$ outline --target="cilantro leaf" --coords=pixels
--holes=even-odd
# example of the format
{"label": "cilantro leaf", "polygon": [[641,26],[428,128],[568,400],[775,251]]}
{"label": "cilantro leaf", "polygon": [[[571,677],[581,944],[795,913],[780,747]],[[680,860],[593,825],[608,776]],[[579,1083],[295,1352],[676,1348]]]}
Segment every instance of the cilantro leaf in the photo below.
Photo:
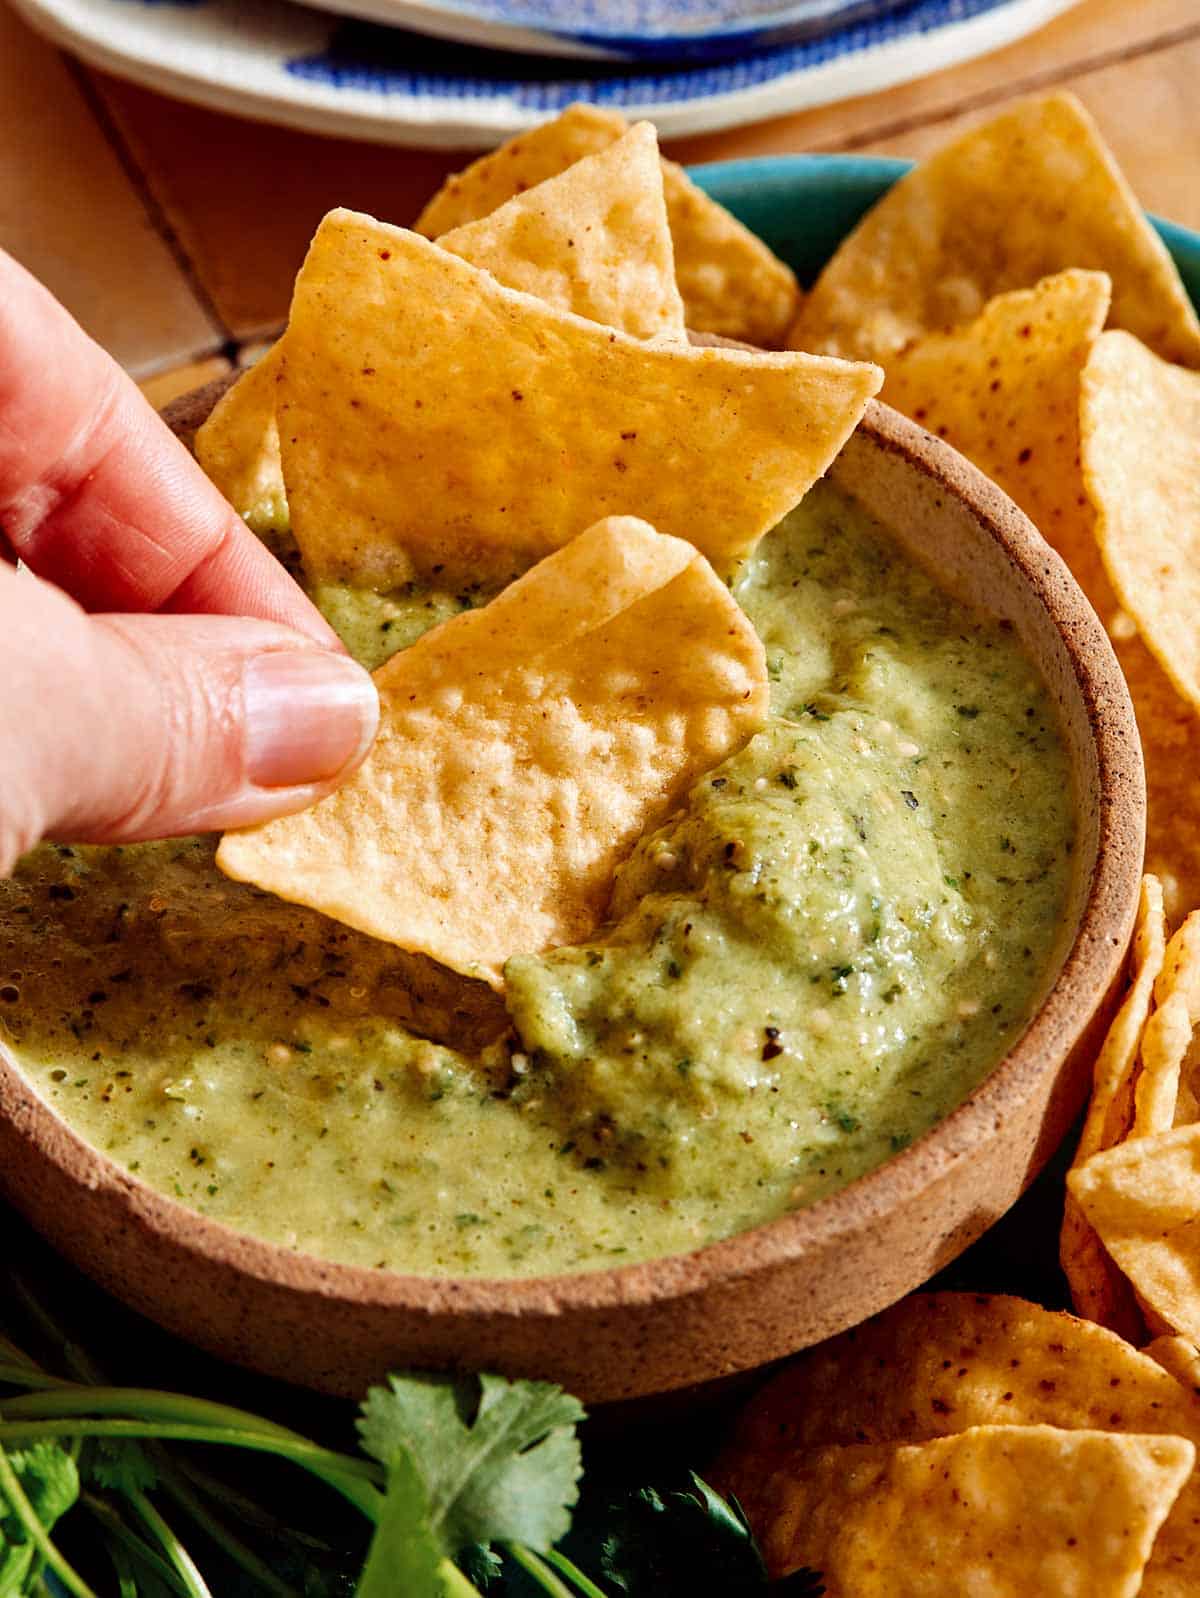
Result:
{"label": "cilantro leaf", "polygon": [[585,1413],[577,1401],[552,1384],[484,1375],[463,1380],[449,1377],[392,1375],[388,1387],[373,1387],[363,1405],[358,1426],[363,1449],[390,1468],[396,1456],[406,1451],[427,1492],[430,1529],[441,1551],[451,1559],[470,1544],[519,1543],[540,1552],[549,1549],[568,1531],[582,1467],[575,1427]]}
{"label": "cilantro leaf", "polygon": [[88,1480],[98,1486],[131,1496],[153,1490],[158,1484],[158,1472],[144,1448],[135,1441],[101,1438],[96,1440],[94,1448],[89,1450],[85,1474]]}
{"label": "cilantro leaf", "polygon": [[602,1570],[620,1592],[635,1598],[687,1598],[699,1591],[712,1591],[739,1598],[768,1593],[767,1570],[740,1505],[723,1498],[695,1473],[689,1473],[687,1490],[660,1492],[653,1485],[641,1488],[610,1508],[611,1529],[604,1540],[601,1553]]}
{"label": "cilantro leaf", "polygon": [[503,1573],[503,1563],[499,1556],[489,1547],[477,1543],[462,1549],[458,1557],[458,1562],[468,1577],[482,1593],[486,1593],[492,1584],[502,1579]]}
{"label": "cilantro leaf", "polygon": [[[55,1442],[42,1441],[23,1451],[9,1453],[8,1459],[33,1512],[48,1531],[78,1498],[80,1482],[74,1458]],[[0,1489],[0,1544],[19,1545],[26,1541],[26,1530]]]}
{"label": "cilantro leaf", "polygon": [[406,1447],[397,1445],[388,1461],[388,1479],[383,1509],[369,1548],[367,1560],[356,1588],[356,1598],[395,1598],[398,1593],[411,1598],[439,1598],[445,1590],[439,1571],[443,1556],[431,1531],[429,1503],[425,1486]]}
{"label": "cilantro leaf", "polygon": [[[48,1532],[59,1518],[76,1502],[79,1489],[79,1477],[73,1458],[58,1444],[44,1440],[24,1451],[8,1454],[8,1460],[33,1513]],[[27,1582],[36,1560],[37,1550],[29,1538],[26,1526],[0,1488],[0,1598],[18,1598],[28,1590]]]}

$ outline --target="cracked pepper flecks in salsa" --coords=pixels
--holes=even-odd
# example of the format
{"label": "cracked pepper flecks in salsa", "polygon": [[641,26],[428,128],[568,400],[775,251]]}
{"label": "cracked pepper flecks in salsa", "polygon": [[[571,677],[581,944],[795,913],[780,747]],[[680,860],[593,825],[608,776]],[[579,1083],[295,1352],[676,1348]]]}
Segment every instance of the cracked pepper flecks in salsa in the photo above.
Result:
{"label": "cracked pepper flecks in salsa", "polygon": [[[773,717],[761,735],[695,786],[683,811],[641,841],[617,874],[608,926],[588,944],[509,961],[505,1000],[434,965],[218,874],[210,838],[119,849],[42,847],[0,889],[0,1028],[39,1090],[81,1134],[156,1187],[237,1228],[341,1261],[427,1273],[537,1274],[687,1251],[830,1193],[912,1141],[961,1101],[1011,1044],[1053,977],[1070,874],[1074,807],[1069,769],[1049,698],[1010,630],[951,600],[854,504],[823,483],[762,544],[734,590],[764,640],[772,679]],[[318,597],[356,655],[373,666],[435,622],[488,596],[475,593],[375,595],[325,589]]]}

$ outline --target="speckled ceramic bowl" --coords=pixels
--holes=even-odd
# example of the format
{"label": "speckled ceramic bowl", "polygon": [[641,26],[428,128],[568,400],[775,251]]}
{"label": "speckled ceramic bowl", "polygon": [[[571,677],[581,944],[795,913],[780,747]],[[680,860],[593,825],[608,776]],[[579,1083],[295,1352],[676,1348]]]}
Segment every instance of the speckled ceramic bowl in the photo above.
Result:
{"label": "speckled ceramic bowl", "polygon": [[[888,1164],[812,1207],[685,1256],[577,1275],[525,1280],[429,1279],[332,1264],[232,1232],[152,1190],[84,1143],[41,1101],[0,1048],[0,1188],[62,1251],[114,1293],[180,1335],[234,1361],[330,1392],[356,1394],[391,1367],[476,1367],[551,1378],[594,1402],[668,1391],[742,1371],[822,1339],[874,1313],[942,1268],[1010,1206],[1058,1142],[1084,1098],[1091,1042],[1111,1011],[1134,915],[1143,850],[1145,782],[1132,707],[1106,635],[1064,566],[1005,495],[946,446],[883,405],[875,404],[833,468],[833,476],[948,585],[1015,626],[1061,708],[1079,798],[1076,868],[1058,977],[1013,1050],[957,1111]],[[209,388],[175,407],[169,420],[185,437],[207,413],[218,392]]]}

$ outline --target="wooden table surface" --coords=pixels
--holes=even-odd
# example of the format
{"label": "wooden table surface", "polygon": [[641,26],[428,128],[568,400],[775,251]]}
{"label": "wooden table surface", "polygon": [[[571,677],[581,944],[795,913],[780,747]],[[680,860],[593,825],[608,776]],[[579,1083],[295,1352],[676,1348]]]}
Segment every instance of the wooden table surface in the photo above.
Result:
{"label": "wooden table surface", "polygon": [[[254,356],[285,319],[292,278],[320,215],[338,203],[407,223],[446,172],[466,163],[461,153],[411,151],[320,137],[254,123],[169,100],[86,68],[40,40],[0,2],[0,241],[48,284],[94,336],[132,372],[157,404]],[[1057,84],[1070,86],[1094,112],[1145,206],[1200,230],[1200,0],[1084,0],[1057,20],[1014,46],[911,85],[735,130],[676,142],[666,148],[679,160],[700,161],[779,152],[851,150],[918,156],[1012,97]]]}

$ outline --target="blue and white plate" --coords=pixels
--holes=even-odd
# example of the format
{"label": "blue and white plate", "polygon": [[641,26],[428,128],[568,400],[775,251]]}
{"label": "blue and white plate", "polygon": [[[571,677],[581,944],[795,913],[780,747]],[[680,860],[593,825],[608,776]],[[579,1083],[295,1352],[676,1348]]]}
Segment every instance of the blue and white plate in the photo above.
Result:
{"label": "blue and white plate", "polygon": [[670,63],[729,60],[755,50],[827,33],[854,23],[867,24],[900,7],[906,0],[315,0],[319,7],[461,42],[559,57]]}
{"label": "blue and white plate", "polygon": [[488,146],[539,123],[577,99],[653,120],[665,138],[712,131],[880,90],[999,48],[1067,10],[1076,0],[907,0],[870,20],[854,22],[826,34],[754,50],[733,61],[670,67],[553,60],[543,55],[512,55],[361,21],[334,20],[325,13],[275,0],[13,0],[32,25],[95,65],[159,91],[232,112],[320,132],[412,146],[467,149]]}

